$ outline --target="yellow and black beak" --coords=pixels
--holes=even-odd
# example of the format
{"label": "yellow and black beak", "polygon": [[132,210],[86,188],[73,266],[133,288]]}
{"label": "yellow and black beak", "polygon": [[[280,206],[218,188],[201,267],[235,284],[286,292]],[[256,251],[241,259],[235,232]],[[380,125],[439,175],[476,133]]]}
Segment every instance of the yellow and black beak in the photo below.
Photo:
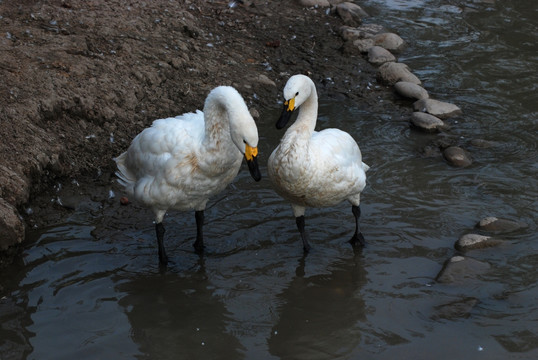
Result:
{"label": "yellow and black beak", "polygon": [[276,124],[276,129],[281,129],[285,127],[291,117],[292,114],[295,109],[295,98],[291,98],[291,99],[284,102],[284,108],[280,117]]}
{"label": "yellow and black beak", "polygon": [[246,143],[245,153],[245,157],[250,173],[252,177],[255,181],[260,181],[261,179],[261,173],[259,169],[257,157],[258,153],[258,151],[257,147],[252,147],[247,144]]}

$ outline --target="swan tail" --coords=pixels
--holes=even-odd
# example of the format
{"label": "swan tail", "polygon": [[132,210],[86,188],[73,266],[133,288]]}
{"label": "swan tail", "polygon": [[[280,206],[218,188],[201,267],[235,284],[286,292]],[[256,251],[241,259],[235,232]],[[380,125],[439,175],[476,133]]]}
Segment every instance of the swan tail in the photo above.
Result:
{"label": "swan tail", "polygon": [[126,189],[128,193],[132,194],[134,191],[134,186],[136,182],[136,178],[134,174],[129,170],[125,163],[127,155],[127,152],[125,152],[113,159],[116,163],[118,170],[114,173],[118,178],[118,183],[122,185]]}
{"label": "swan tail", "polygon": [[362,161],[362,166],[364,171],[367,172],[370,168],[370,166],[369,166],[363,162]]}

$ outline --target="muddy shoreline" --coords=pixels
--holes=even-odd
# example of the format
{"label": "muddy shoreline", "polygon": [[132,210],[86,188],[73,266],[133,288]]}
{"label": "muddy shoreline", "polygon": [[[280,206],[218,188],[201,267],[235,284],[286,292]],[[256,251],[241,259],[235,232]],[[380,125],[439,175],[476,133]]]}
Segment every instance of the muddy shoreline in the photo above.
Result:
{"label": "muddy shoreline", "polygon": [[100,185],[109,183],[113,177],[114,165],[112,158],[126,149],[132,138],[155,119],[201,109],[207,93],[217,85],[233,85],[242,94],[250,109],[259,115],[257,122],[275,121],[264,116],[264,109],[278,107],[282,88],[289,76],[298,73],[308,74],[316,83],[320,96],[364,102],[373,107],[389,105],[380,99],[393,99],[391,89],[375,83],[377,69],[361,54],[346,47],[338,29],[346,24],[335,11],[321,7],[303,7],[297,2],[264,2],[258,1],[230,2],[181,1],[174,3],[159,1],[127,6],[118,1],[93,0],[79,4],[63,1],[0,3],[0,26],[4,35],[0,40],[0,75],[4,80],[0,88],[0,118],[1,154],[0,189],[0,249],[13,256],[12,246],[23,242],[26,227],[44,225],[39,213],[49,212],[51,198],[58,183],[70,183]]}

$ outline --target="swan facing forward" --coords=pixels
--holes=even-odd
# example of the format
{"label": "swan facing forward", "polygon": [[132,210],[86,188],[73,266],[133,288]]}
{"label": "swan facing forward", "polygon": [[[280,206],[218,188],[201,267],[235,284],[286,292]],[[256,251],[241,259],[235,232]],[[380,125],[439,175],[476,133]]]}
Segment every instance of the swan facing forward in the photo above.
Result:
{"label": "swan facing forward", "polygon": [[172,209],[184,211],[194,209],[197,228],[197,236],[194,245],[197,252],[203,252],[203,234],[204,210],[210,197],[222,191],[237,175],[241,165],[242,158],[245,158],[252,177],[258,182],[261,178],[257,158],[258,133],[256,125],[241,95],[233,87],[221,86],[212,90],[206,98],[203,112],[188,113],[172,118],[155,120],[151,127],[147,128],[135,137],[127,151],[115,158],[118,169],[116,175],[129,194],[146,206],[152,209],[155,215],[156,230],[160,263],[165,266],[168,261],[163,244],[164,231],[163,218],[168,209]]}
{"label": "swan facing forward", "polygon": [[268,175],[277,193],[290,202],[303,243],[304,252],[308,252],[310,248],[304,217],[306,207],[326,207],[333,206],[347,199],[352,205],[352,212],[355,218],[355,232],[349,243],[353,245],[366,243],[359,227],[360,209],[360,195],[366,184],[366,172],[369,167],[362,162],[362,157],[359,147],[353,138],[347,133],[338,129],[326,129],[320,132],[314,131],[316,124],[318,108],[317,92],[314,83],[309,77],[302,75],[294,75],[287,82],[283,92],[285,100],[283,112],[275,126],[279,129],[285,127],[295,109],[300,108],[296,121],[289,128],[268,160]]}

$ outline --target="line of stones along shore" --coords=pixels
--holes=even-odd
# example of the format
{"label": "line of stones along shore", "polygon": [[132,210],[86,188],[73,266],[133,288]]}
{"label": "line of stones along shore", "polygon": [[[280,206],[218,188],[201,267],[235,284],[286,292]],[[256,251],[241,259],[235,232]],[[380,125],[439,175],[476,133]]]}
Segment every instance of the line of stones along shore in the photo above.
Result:
{"label": "line of stones along shore", "polygon": [[[428,93],[422,86],[421,80],[413,74],[406,64],[397,62],[396,58],[391,52],[398,53],[405,47],[405,42],[399,35],[387,31],[383,26],[375,24],[362,24],[362,20],[370,16],[356,3],[339,0],[298,0],[300,4],[306,7],[331,7],[327,10],[341,17],[345,25],[340,28],[340,35],[345,41],[344,48],[367,54],[369,62],[379,67],[378,74],[378,80],[383,83],[394,87],[396,93],[405,98],[415,100],[413,107],[414,111],[410,120],[410,125],[414,128],[426,132],[434,133],[449,129],[448,125],[442,120],[461,115],[462,111],[458,106],[430,98]],[[459,146],[441,141],[435,146],[442,149],[443,156],[449,164],[459,167],[469,166],[472,162],[468,152]],[[425,148],[425,152],[432,151]]]}
{"label": "line of stones along shore", "polygon": [[[421,82],[410,70],[406,64],[397,62],[392,52],[398,53],[406,46],[404,40],[396,34],[386,31],[382,26],[374,24],[362,24],[362,19],[369,16],[361,7],[353,3],[336,0],[298,0],[305,6],[331,6],[331,11],[340,16],[346,25],[341,27],[340,34],[345,41],[344,47],[351,47],[368,56],[368,61],[373,64],[379,66],[378,75],[378,80],[393,87],[400,96],[415,100],[413,104],[413,113],[410,120],[410,125],[414,128],[427,132],[439,132],[448,128],[447,124],[442,120],[461,115],[462,111],[459,107],[453,104],[432,99],[423,87]],[[435,279],[441,283],[463,283],[476,279],[490,268],[489,264],[472,258],[460,255],[468,251],[502,245],[504,241],[491,235],[510,233],[527,227],[527,224],[495,217],[488,217],[481,220],[476,226],[476,232],[467,233],[459,238],[454,245],[456,250],[461,252],[447,260]],[[449,164],[460,167],[469,166],[472,162],[466,151],[458,146],[451,145],[444,148],[443,155]],[[471,308],[477,303],[477,299],[464,299],[463,304],[457,302],[447,307],[449,314],[453,308],[459,309],[462,305]]]}

